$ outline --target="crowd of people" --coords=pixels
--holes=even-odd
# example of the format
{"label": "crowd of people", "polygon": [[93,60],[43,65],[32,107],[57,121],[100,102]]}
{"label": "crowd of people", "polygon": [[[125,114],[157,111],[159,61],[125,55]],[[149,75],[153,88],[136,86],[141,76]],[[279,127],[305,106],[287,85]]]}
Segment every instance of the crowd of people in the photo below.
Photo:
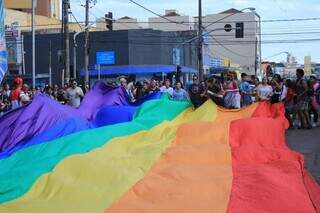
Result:
{"label": "crowd of people", "polygon": [[[296,73],[297,77],[296,80],[286,79],[282,79],[280,75],[276,74],[271,78],[264,77],[261,81],[255,76],[249,76],[243,72],[239,80],[236,74],[231,72],[225,78],[220,76],[214,76],[201,83],[196,75],[193,76],[192,81],[184,85],[179,81],[171,82],[169,78],[162,81],[155,79],[133,82],[128,82],[125,77],[119,78],[119,85],[113,82],[112,86],[122,86],[126,91],[131,103],[147,95],[157,92],[167,93],[172,100],[179,101],[191,101],[195,108],[200,107],[203,103],[209,99],[213,100],[219,106],[229,109],[238,109],[249,105],[255,102],[264,101],[272,102],[272,104],[282,102],[286,110],[286,115],[291,127],[296,127],[304,129],[309,129],[318,125],[318,121],[320,106],[320,84],[318,80],[315,76],[305,77],[303,69],[298,69]],[[66,84],[60,89],[57,84],[52,87],[47,85],[43,88],[31,88],[20,78],[16,78],[12,89],[8,84],[4,84],[0,91],[0,114],[4,113],[29,103],[37,93],[43,93],[47,95],[51,98],[63,104],[68,104],[74,107],[79,107],[84,94],[89,90],[88,86],[84,88],[79,87],[76,80],[71,80],[70,84]]]}
{"label": "crowd of people", "polygon": [[82,88],[78,87],[76,80],[71,80],[69,84],[65,84],[61,89],[57,84],[52,87],[46,85],[42,88],[39,87],[31,88],[28,84],[24,83],[22,78],[18,77],[14,81],[12,86],[6,83],[4,83],[0,89],[0,116],[9,111],[16,109],[29,103],[32,101],[36,94],[41,93],[48,95],[51,98],[63,104],[68,104],[74,107],[79,107],[81,100],[84,96],[84,92],[83,92]]}
{"label": "crowd of people", "polygon": [[305,77],[303,69],[296,69],[296,80],[288,79],[283,79],[278,73],[271,77],[264,77],[261,81],[255,76],[249,76],[243,72],[239,81],[235,73],[229,73],[225,79],[217,76],[211,77],[205,81],[199,82],[198,76],[194,75],[192,81],[185,86],[180,81],[176,81],[172,87],[169,79],[162,81],[153,80],[133,83],[133,82],[128,83],[124,77],[120,81],[122,86],[126,88],[128,94],[133,102],[134,101],[148,94],[159,91],[168,93],[172,100],[181,101],[191,101],[195,108],[201,106],[206,100],[210,99],[220,106],[229,109],[238,109],[260,101],[270,102],[273,104],[281,102],[285,105],[286,116],[292,128],[310,129],[319,125],[318,120],[320,108],[320,83],[316,76]]}

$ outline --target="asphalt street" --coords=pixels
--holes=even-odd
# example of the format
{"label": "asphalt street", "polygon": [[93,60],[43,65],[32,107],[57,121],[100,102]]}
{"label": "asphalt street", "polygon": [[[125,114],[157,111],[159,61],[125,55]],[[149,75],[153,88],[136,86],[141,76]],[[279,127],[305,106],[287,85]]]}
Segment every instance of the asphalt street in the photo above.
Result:
{"label": "asphalt street", "polygon": [[318,182],[320,185],[320,129],[319,127],[311,130],[288,130],[286,134],[287,143],[290,148],[304,155],[305,159],[305,163],[307,168],[309,171],[315,178]]}

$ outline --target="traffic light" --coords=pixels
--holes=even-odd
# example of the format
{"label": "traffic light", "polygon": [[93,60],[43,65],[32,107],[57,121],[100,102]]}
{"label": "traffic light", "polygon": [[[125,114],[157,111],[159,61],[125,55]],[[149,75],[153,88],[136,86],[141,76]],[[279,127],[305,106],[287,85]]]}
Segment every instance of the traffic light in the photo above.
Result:
{"label": "traffic light", "polygon": [[182,70],[181,66],[177,65],[176,68],[176,73],[175,78],[176,76],[176,83],[178,80],[179,82],[181,77],[182,71]]}
{"label": "traffic light", "polygon": [[236,23],[236,38],[244,38],[244,23],[242,22],[238,22],[240,23]]}
{"label": "traffic light", "polygon": [[106,27],[109,31],[113,31],[113,13],[111,12],[107,13],[109,14],[105,14],[105,17]]}

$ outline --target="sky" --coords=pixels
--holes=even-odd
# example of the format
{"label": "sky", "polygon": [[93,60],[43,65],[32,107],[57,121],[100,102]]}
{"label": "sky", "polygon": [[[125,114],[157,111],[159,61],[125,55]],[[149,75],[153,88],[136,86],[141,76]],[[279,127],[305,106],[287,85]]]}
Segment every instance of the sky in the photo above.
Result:
{"label": "sky", "polygon": [[[262,34],[272,34],[276,33],[278,35],[264,35],[262,38],[263,41],[274,40],[288,40],[311,39],[319,39],[315,41],[309,42],[274,44],[262,44],[262,58],[264,59],[283,51],[289,52],[296,56],[300,64],[304,62],[304,56],[308,55],[312,55],[312,61],[320,63],[320,19],[312,21],[282,22],[262,23]],[[320,4],[319,0],[202,0],[203,8],[203,14],[213,14],[221,12],[230,8],[235,8],[240,10],[244,8],[251,7],[256,8],[256,12],[260,15],[262,20],[314,18],[320,18]],[[156,16],[149,12],[126,0],[97,0],[97,4],[92,6],[90,10],[90,20],[93,21],[99,17],[103,17],[106,12],[112,12],[115,19],[125,16],[136,18],[141,21],[147,21],[149,17]],[[196,16],[197,14],[198,0],[134,0],[137,2],[157,13],[164,14],[166,9],[176,9],[181,14]],[[85,10],[82,6],[86,0],[71,0],[71,10],[79,21],[83,21],[85,16]],[[281,54],[268,60],[283,61],[286,59],[286,54]]]}

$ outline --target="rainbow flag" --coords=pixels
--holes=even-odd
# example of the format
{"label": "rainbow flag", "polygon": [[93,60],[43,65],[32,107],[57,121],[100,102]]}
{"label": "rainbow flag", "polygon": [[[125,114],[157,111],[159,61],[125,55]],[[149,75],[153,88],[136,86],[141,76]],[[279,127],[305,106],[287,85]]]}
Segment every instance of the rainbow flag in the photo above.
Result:
{"label": "rainbow flag", "polygon": [[290,150],[285,143],[285,130],[288,126],[282,105],[264,103],[256,104],[241,110],[228,111],[217,107],[213,102],[209,101],[197,110],[193,110],[188,102],[175,102],[164,98],[145,102],[137,110],[132,121],[84,130],[43,143],[33,145],[16,152],[9,157],[0,160],[0,212],[117,212],[273,212],[320,212],[320,188],[304,167],[303,156]]}

